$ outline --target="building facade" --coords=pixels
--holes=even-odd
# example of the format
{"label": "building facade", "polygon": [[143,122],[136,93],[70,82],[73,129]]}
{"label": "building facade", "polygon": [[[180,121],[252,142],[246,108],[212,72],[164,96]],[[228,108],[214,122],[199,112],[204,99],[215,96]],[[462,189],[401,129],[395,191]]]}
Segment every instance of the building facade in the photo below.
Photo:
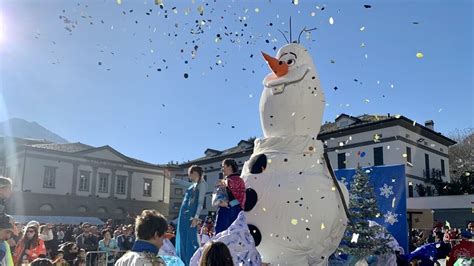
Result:
{"label": "building facade", "polygon": [[87,216],[105,219],[125,220],[139,213],[144,209],[156,209],[168,216],[170,179],[165,177],[165,167],[155,165],[125,156],[110,146],[94,147],[80,143],[70,143],[68,144],[45,144],[23,145],[14,152],[7,154],[3,171],[4,175],[12,178],[14,186],[9,208],[10,213],[17,215],[24,215]]}
{"label": "building facade", "polygon": [[407,181],[407,193],[408,197],[421,196],[418,192],[422,190],[429,196],[433,196],[435,192],[431,182],[436,179],[450,181],[448,148],[456,142],[434,131],[434,124],[431,120],[422,125],[403,116],[383,116],[365,115],[354,117],[342,114],[332,123],[326,123],[318,137],[324,142],[326,151],[334,169],[387,165],[404,164]]}

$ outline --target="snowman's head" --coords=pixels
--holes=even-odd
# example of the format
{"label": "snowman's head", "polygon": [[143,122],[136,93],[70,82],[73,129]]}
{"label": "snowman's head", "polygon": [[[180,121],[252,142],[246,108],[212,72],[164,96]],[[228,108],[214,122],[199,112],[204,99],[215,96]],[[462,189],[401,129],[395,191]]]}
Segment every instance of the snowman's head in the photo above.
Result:
{"label": "snowman's head", "polygon": [[271,87],[283,84],[293,83],[303,79],[306,74],[309,70],[314,69],[314,65],[311,57],[306,48],[299,44],[295,43],[291,43],[284,46],[279,50],[275,58],[262,52],[264,57],[272,71],[273,72],[265,77],[264,84],[267,87]]}

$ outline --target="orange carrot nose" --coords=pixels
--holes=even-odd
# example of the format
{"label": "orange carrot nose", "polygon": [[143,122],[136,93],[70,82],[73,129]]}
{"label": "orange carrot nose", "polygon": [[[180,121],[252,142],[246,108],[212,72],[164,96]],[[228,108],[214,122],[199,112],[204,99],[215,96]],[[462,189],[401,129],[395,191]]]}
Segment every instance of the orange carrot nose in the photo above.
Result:
{"label": "orange carrot nose", "polygon": [[288,72],[288,66],[286,62],[280,61],[277,59],[263,52],[262,53],[262,54],[264,58],[267,62],[269,66],[273,72],[277,77],[281,77],[287,74]]}

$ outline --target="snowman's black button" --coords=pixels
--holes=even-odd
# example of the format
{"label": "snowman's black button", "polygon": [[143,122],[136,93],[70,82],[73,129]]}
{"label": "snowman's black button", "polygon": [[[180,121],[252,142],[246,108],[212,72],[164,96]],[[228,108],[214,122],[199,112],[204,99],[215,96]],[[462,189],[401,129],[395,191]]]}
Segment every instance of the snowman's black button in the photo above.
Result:
{"label": "snowman's black button", "polygon": [[263,172],[266,169],[267,165],[267,158],[265,154],[262,154],[255,156],[250,159],[249,164],[250,173],[253,174],[259,174]]}
{"label": "snowman's black button", "polygon": [[255,226],[251,224],[248,224],[248,226],[250,233],[252,236],[254,240],[256,248],[261,242],[262,238],[262,236],[260,230]]}
{"label": "snowman's black button", "polygon": [[245,207],[244,211],[248,212],[254,208],[258,200],[258,198],[257,194],[255,190],[251,188],[247,188],[246,190],[246,194]]}

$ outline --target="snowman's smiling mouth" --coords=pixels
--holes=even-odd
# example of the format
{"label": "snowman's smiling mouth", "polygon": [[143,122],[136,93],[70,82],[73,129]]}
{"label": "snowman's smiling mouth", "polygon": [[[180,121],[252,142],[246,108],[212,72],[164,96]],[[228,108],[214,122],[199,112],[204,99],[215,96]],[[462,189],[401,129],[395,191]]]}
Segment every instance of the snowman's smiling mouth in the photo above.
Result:
{"label": "snowman's smiling mouth", "polygon": [[277,77],[274,73],[271,73],[266,76],[264,80],[263,85],[268,88],[273,88],[277,87],[280,88],[281,92],[279,93],[283,92],[283,88],[288,85],[291,84],[298,82],[304,79],[311,68],[307,65],[302,65],[290,71],[285,75],[281,77]]}

